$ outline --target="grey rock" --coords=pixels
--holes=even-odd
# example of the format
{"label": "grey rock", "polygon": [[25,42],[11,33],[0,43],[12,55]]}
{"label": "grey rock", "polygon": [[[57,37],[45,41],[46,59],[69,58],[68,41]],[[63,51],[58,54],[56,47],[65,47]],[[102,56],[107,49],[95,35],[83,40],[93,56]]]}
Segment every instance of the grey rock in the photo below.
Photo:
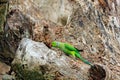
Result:
{"label": "grey rock", "polygon": [[[90,67],[90,66],[78,61],[71,58],[65,55],[64,54],[60,56],[59,54],[52,50],[47,47],[44,43],[36,42],[26,38],[24,38],[20,43],[16,53],[15,59],[13,60],[12,64],[21,64],[26,66],[24,67],[28,67],[26,68],[30,70],[33,69],[39,69],[40,66],[44,66],[45,69],[42,70],[46,70],[49,69],[49,72],[46,73],[51,73],[58,72],[65,77],[67,77],[73,79],[73,78],[76,79],[81,79],[85,78],[85,80],[89,79],[88,78],[88,74],[89,76],[88,70]],[[55,74],[54,75],[55,77]]]}
{"label": "grey rock", "polygon": [[15,80],[15,77],[14,76],[5,74],[4,76],[3,74],[2,80]]}

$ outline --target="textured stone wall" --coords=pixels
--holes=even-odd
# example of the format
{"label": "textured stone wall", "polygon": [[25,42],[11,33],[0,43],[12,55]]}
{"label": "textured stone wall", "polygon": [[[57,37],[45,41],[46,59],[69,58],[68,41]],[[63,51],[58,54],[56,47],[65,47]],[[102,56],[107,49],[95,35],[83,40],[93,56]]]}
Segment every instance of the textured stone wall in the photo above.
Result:
{"label": "textured stone wall", "polygon": [[[52,47],[50,45],[51,41],[55,40],[64,42],[68,42],[70,43],[79,49],[83,49],[84,52],[81,52],[81,55],[91,62],[94,63],[99,63],[108,67],[108,68],[111,72],[112,76],[112,79],[116,80],[120,80],[120,45],[120,1],[118,0],[11,0],[10,3],[10,10],[14,9],[18,9],[35,23],[35,25],[33,29],[33,39],[36,41],[44,42],[48,47]],[[60,50],[54,50],[60,54],[61,54]],[[84,63],[79,63],[82,64]]]}

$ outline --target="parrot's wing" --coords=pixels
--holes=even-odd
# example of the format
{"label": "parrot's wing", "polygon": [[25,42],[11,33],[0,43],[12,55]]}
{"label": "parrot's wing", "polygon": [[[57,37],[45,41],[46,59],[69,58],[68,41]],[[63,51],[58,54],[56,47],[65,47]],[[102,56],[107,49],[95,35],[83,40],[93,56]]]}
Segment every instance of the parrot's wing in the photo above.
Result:
{"label": "parrot's wing", "polygon": [[80,50],[71,45],[67,43],[64,44],[65,48],[67,48],[69,50],[74,51],[83,52],[82,48],[81,50]]}
{"label": "parrot's wing", "polygon": [[78,51],[75,47],[67,43],[64,43],[65,48],[71,51]]}
{"label": "parrot's wing", "polygon": [[83,52],[85,50],[81,49],[80,50],[76,48],[79,52]]}

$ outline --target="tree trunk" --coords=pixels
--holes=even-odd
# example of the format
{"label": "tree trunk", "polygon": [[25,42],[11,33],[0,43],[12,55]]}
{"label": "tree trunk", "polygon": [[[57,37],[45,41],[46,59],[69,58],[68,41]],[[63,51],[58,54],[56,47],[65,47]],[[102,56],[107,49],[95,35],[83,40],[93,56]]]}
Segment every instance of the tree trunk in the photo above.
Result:
{"label": "tree trunk", "polygon": [[[81,52],[81,55],[88,60],[94,64],[97,63],[102,64],[99,66],[93,67],[92,66],[89,70],[88,66],[83,63],[79,63],[79,60],[77,61],[72,60],[77,63],[79,67],[75,69],[70,69],[71,64],[69,64],[69,62],[73,59],[71,58],[67,58],[65,55],[63,56],[60,51],[55,49],[55,50],[58,54],[55,55],[62,55],[59,59],[56,58],[58,62],[60,65],[55,66],[55,68],[58,68],[58,75],[56,75],[61,77],[59,78],[65,77],[62,79],[66,79],[66,75],[68,80],[70,79],[83,80],[99,80],[98,78],[96,79],[95,76],[101,76],[99,75],[95,75],[97,74],[94,70],[94,68],[98,72],[100,71],[104,72],[99,74],[107,73],[103,75],[106,80],[110,80],[109,77],[113,80],[119,80],[120,78],[120,48],[120,16],[120,1],[118,0],[33,0],[11,0],[10,4],[12,11],[11,13],[14,12],[18,15],[22,13],[24,15],[28,17],[35,23],[33,31],[33,40],[43,42],[50,48],[51,41],[58,40],[56,41],[66,42],[70,43],[79,49],[83,49],[83,52]],[[45,68],[46,69],[47,69],[45,73],[42,75],[46,76],[49,71],[48,66],[54,65],[54,64],[47,62],[50,63],[46,66],[43,66],[46,68],[41,67],[39,68],[43,69],[43,72],[41,71],[43,73]],[[15,22],[20,19],[16,17],[18,16],[14,16],[14,20],[15,18],[17,19],[12,21],[14,22],[11,22],[11,18],[7,18],[9,19],[8,25]],[[17,42],[18,42],[16,47],[16,49],[19,44],[19,42],[23,37],[20,36],[23,35],[18,33],[17,34],[18,39],[20,37],[20,38]],[[22,34],[22,30],[26,29],[25,26],[29,25],[29,21],[25,23],[28,23],[27,25],[25,24],[24,28],[20,29]],[[21,23],[25,22],[23,21],[24,19],[29,20],[25,18],[20,18]],[[24,43],[23,46],[23,52],[26,48],[24,45],[28,43]],[[60,59],[63,59],[63,64],[60,64]],[[16,31],[12,31],[13,34],[16,36]],[[77,72],[75,73],[76,70],[79,69],[78,75]],[[16,26],[21,26],[21,24],[18,24],[19,22],[17,24]],[[74,78],[71,78],[72,74],[74,74]],[[1,27],[1,31],[3,31],[3,27]],[[2,26],[5,19],[3,19]],[[99,69],[98,71],[97,69],[96,67],[100,68]],[[31,26],[30,28],[27,28],[31,30]],[[65,65],[68,64],[70,65],[68,66]],[[50,74],[52,73],[50,69]],[[67,62],[66,59],[68,60],[68,63]],[[62,70],[63,72],[59,71]],[[55,74],[52,75],[56,76]],[[91,78],[87,77],[90,76]],[[105,77],[110,76],[107,78]],[[62,67],[58,67],[61,66],[62,65]],[[2,42],[1,43],[3,46]],[[32,64],[32,59],[31,62]]]}

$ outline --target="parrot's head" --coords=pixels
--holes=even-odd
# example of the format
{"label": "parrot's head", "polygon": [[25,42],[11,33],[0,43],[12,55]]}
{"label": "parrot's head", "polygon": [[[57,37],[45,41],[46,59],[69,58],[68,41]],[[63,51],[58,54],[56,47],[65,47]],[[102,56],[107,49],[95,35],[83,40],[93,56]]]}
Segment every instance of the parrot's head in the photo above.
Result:
{"label": "parrot's head", "polygon": [[57,42],[55,41],[53,41],[51,45],[53,46],[51,47],[57,47]]}

